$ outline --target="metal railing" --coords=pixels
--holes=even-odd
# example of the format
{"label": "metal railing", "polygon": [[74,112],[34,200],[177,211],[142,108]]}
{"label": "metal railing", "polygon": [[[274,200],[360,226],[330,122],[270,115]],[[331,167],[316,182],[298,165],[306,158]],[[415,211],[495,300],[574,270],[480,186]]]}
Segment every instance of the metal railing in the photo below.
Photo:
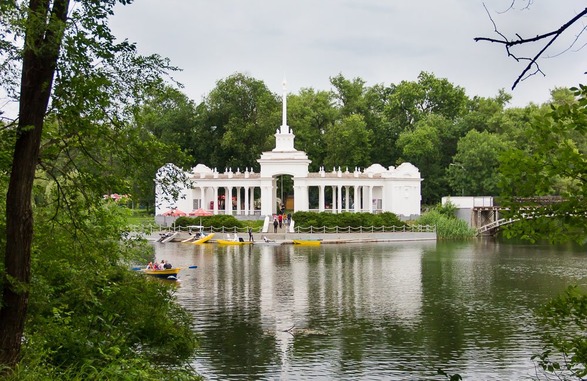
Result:
{"label": "metal railing", "polygon": [[[429,233],[435,233],[437,228],[433,225],[405,225],[403,226],[367,226],[353,227],[349,226],[343,227],[339,226],[331,227],[325,226],[317,227],[313,226],[307,227],[295,227],[294,233],[324,234],[329,233],[382,233],[405,232],[420,233],[424,232]],[[170,227],[162,225],[150,224],[148,225],[133,225],[129,226],[129,230],[134,233],[155,234],[159,232],[179,232],[183,231],[188,232],[191,228],[179,226],[172,226]],[[241,228],[235,227],[216,227],[212,226],[203,228],[204,232],[215,233],[247,233],[248,227]],[[253,232],[258,233],[262,233],[262,227],[253,228]]]}

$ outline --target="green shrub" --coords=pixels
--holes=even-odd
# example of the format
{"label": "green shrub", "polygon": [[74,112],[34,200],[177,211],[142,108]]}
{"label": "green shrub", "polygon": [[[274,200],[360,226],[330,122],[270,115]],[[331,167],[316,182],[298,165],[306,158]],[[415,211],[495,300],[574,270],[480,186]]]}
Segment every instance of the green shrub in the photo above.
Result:
{"label": "green shrub", "polygon": [[197,217],[179,217],[175,222],[175,226],[182,227],[192,226],[197,225],[201,225],[205,227],[223,227],[231,228],[235,227],[238,228],[242,228],[246,225],[243,222],[231,215],[213,215],[215,216]]}
{"label": "green shrub", "polygon": [[437,239],[460,239],[473,238],[475,235],[475,230],[469,227],[465,221],[455,218],[454,216],[450,217],[436,209],[432,209],[419,217],[416,223],[420,225],[431,225],[436,226]]}
{"label": "green shrub", "polygon": [[355,213],[345,212],[341,213],[317,212],[296,212],[291,216],[297,227],[303,228],[316,227],[353,227],[353,228],[373,226],[395,226],[399,227],[407,225],[394,214],[388,212],[379,214],[363,213]]}

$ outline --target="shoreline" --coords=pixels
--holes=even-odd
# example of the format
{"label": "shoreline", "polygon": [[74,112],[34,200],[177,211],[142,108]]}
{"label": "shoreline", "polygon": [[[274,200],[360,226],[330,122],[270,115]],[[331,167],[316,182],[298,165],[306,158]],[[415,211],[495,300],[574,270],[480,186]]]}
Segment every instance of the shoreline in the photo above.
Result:
{"label": "shoreline", "polygon": [[[253,233],[254,244],[267,244],[263,239],[264,236],[274,244],[283,244],[281,245],[293,244],[293,240],[320,240],[322,244],[370,243],[383,242],[427,241],[437,241],[436,232],[379,232],[373,233],[369,232],[359,233],[288,233]],[[234,239],[234,233],[215,233],[216,235],[207,243],[216,243],[216,239]],[[173,243],[180,242],[190,237],[188,233],[184,232],[180,232],[169,243]],[[144,237],[149,241],[156,242],[160,237],[160,233],[158,232]],[[237,233],[243,240],[248,241],[248,233]]]}

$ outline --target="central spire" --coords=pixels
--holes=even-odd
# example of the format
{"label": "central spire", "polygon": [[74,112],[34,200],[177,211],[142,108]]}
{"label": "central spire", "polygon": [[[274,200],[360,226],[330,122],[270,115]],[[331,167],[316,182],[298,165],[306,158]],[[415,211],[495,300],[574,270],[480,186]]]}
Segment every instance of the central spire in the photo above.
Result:
{"label": "central spire", "polygon": [[290,133],[289,128],[287,125],[287,82],[284,76],[284,79],[282,83],[283,88],[282,103],[282,120],[281,131],[280,129],[281,134],[288,134]]}
{"label": "central spire", "polygon": [[282,83],[283,88],[282,101],[282,125],[276,131],[275,135],[276,141],[276,145],[272,152],[296,152],[296,149],[294,147],[294,141],[295,137],[292,131],[287,124],[287,82],[285,78]]}

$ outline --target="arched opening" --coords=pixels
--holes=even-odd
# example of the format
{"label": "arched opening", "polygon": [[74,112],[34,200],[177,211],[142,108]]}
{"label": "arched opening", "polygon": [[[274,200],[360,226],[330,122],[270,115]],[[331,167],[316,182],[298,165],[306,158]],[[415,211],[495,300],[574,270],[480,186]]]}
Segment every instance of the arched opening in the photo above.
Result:
{"label": "arched opening", "polygon": [[294,200],[293,177],[290,175],[284,174],[280,174],[275,176],[276,180],[276,198],[277,202],[276,209],[277,212],[282,214],[287,211],[292,212],[294,209]]}

